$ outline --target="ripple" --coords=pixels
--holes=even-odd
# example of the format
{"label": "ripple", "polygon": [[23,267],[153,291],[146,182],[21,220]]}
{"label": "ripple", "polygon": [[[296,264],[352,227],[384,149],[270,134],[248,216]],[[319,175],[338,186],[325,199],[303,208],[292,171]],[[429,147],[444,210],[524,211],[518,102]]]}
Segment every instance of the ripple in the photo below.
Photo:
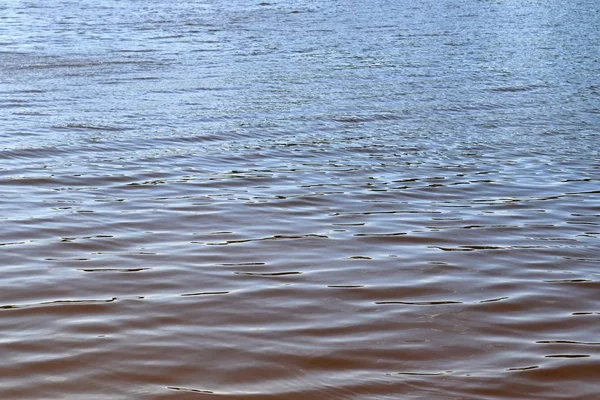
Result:
{"label": "ripple", "polygon": [[446,375],[446,373],[442,372],[399,372],[392,374],[394,375],[398,375],[417,376],[439,376]]}
{"label": "ripple", "polygon": [[153,268],[149,268],[145,267],[147,268],[99,268],[77,269],[84,272],[117,272],[122,273],[135,272],[139,272],[149,270]]}
{"label": "ripple", "polygon": [[126,131],[128,128],[117,126],[104,125],[85,123],[65,123],[67,124],[57,125],[52,127],[53,129],[60,130],[85,130],[98,131],[119,132]]}
{"label": "ripple", "polygon": [[464,303],[457,301],[418,301],[414,302],[398,301],[379,301],[374,304],[385,305],[391,305],[396,304],[405,305],[428,306],[445,305],[460,304]]}
{"label": "ripple", "polygon": [[346,288],[350,289],[357,288],[362,288],[365,286],[363,285],[329,285],[326,287],[335,288]]}
{"label": "ripple", "polygon": [[358,233],[353,236],[360,237],[369,237],[380,238],[393,237],[407,235],[407,233],[403,232],[397,232],[393,233]]}
{"label": "ripple", "polygon": [[491,299],[483,300],[479,301],[479,303],[488,303],[502,301],[510,298],[506,296],[502,297],[500,297]]}
{"label": "ripple", "polygon": [[536,341],[536,343],[543,344],[572,344],[579,345],[596,346],[600,346],[600,342],[583,342],[567,340],[538,340],[540,341]]}
{"label": "ripple", "polygon": [[215,394],[215,392],[207,390],[204,390],[189,388],[182,387],[168,386],[167,389],[175,391],[188,392],[192,393],[209,394]]}
{"label": "ripple", "polygon": [[195,296],[213,295],[217,295],[228,294],[231,292],[227,291],[210,291],[206,292],[202,292],[188,293],[182,294],[180,295],[184,297]]}
{"label": "ripple", "polygon": [[466,245],[462,245],[464,246],[452,247],[434,247],[441,250],[450,252],[453,251],[458,251],[467,252],[481,250],[504,250],[508,248],[501,246],[486,246]]}
{"label": "ripple", "polygon": [[[276,235],[268,237],[253,239],[247,239],[231,240],[220,242],[214,242],[204,243],[207,245],[226,245],[246,243],[251,242],[255,242],[277,240],[289,240],[304,239],[308,239],[321,238],[328,239],[329,237],[325,235],[313,234],[307,234],[305,235]],[[200,242],[191,242],[194,243],[202,243]]]}
{"label": "ripple", "polygon": [[262,273],[258,272],[233,272],[237,275],[258,276],[276,276],[295,275],[302,274],[302,272],[294,271],[285,271],[283,272]]}
{"label": "ripple", "polygon": [[516,367],[508,368],[507,371],[527,371],[540,368],[538,365],[532,365],[534,366]]}
{"label": "ripple", "polygon": [[553,355],[547,355],[543,357],[550,358],[586,358],[591,357],[590,355],[582,354],[557,354]]}
{"label": "ripple", "polygon": [[0,246],[7,246],[18,245],[25,244],[28,242],[22,241],[20,242],[12,242],[0,243]]}
{"label": "ripple", "polygon": [[528,85],[526,86],[512,86],[498,87],[489,89],[490,91],[495,92],[504,93],[508,93],[525,92],[541,88],[545,87],[544,86],[534,85]]}
{"label": "ripple", "polygon": [[72,305],[88,305],[93,304],[112,303],[118,299],[115,297],[105,300],[97,300],[93,299],[89,300],[58,300],[45,302],[25,304],[13,305],[4,305],[0,306],[0,309],[16,309],[29,308],[43,306],[49,306]]}

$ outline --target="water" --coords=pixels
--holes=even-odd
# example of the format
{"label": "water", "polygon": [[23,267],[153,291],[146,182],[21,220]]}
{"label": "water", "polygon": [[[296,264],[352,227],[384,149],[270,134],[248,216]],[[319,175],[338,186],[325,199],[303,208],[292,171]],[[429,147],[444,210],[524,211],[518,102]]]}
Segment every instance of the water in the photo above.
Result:
{"label": "water", "polygon": [[9,0],[0,5],[0,393],[1,399],[517,399],[598,399],[600,375],[600,6],[594,1],[523,0],[389,1],[247,1],[166,2],[157,0],[43,1]]}

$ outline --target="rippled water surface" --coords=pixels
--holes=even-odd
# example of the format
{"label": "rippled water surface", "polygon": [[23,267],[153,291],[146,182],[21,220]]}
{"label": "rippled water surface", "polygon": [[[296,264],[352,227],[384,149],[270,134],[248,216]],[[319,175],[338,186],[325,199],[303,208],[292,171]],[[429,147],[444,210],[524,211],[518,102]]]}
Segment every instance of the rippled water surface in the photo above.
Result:
{"label": "rippled water surface", "polygon": [[283,399],[435,399],[599,399],[600,369],[600,3],[590,0],[554,0],[276,1],[51,0],[5,0],[0,10],[0,399]]}

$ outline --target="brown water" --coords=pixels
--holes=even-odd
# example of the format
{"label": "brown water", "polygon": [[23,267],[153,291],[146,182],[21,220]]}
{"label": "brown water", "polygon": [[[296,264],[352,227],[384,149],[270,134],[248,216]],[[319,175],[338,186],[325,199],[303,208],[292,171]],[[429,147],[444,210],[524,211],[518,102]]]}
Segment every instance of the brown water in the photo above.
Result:
{"label": "brown water", "polygon": [[596,1],[376,1],[360,4],[348,1],[235,1],[180,2],[121,0],[8,1],[0,6],[0,399],[288,399],[600,399],[600,37],[600,7]]}

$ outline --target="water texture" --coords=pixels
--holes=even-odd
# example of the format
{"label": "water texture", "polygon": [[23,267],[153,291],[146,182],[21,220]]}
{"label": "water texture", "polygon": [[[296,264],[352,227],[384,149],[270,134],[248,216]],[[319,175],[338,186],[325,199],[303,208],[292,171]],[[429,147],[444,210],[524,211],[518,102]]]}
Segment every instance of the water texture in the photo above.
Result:
{"label": "water texture", "polygon": [[247,400],[370,399],[598,399],[600,372],[600,3],[590,0],[553,0],[279,1],[6,0],[0,6],[0,399],[128,400],[199,399]]}

